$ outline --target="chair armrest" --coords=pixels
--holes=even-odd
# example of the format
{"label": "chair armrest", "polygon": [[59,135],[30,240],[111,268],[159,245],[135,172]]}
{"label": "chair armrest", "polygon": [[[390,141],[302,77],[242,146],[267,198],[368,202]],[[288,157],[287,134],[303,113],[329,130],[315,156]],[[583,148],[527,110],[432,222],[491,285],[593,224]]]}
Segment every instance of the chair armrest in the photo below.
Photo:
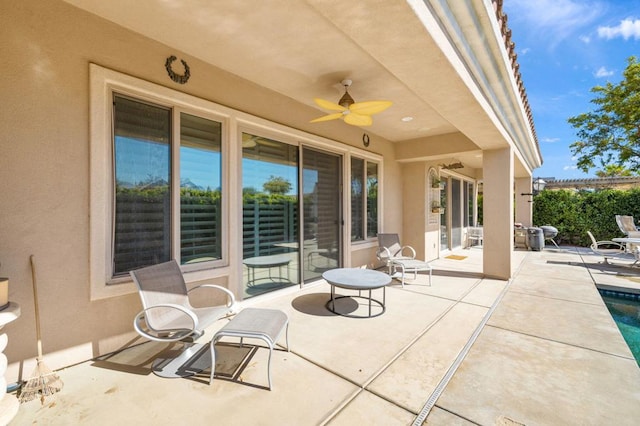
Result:
{"label": "chair armrest", "polygon": [[[392,256],[390,250],[386,247],[379,247],[376,252],[376,257],[381,261],[387,261],[392,258]],[[382,256],[382,253],[384,253],[384,256]]]}
{"label": "chair armrest", "polygon": [[399,253],[401,255],[403,255],[404,250],[407,249],[411,252],[411,259],[415,259],[416,255],[415,249],[413,247],[406,245],[408,246],[403,246],[400,250],[396,255]]}
{"label": "chair armrest", "polygon": [[231,291],[224,287],[218,285],[212,284],[203,284],[192,288],[187,291],[187,294],[194,290],[202,288],[211,288],[219,290],[226,294],[227,298],[226,307],[232,308],[236,303],[235,297]]}
{"label": "chair armrest", "polygon": [[[144,309],[137,314],[133,321],[134,329],[142,336],[152,341],[165,342],[177,342],[191,335],[197,330],[198,322],[198,318],[194,313],[180,305],[172,304],[158,304]],[[159,308],[166,308],[175,309],[181,312],[190,318],[192,325],[192,329],[160,330],[155,330],[148,324],[145,318],[146,313],[151,310]],[[153,334],[141,327],[142,320],[144,321],[148,328],[158,334]]]}

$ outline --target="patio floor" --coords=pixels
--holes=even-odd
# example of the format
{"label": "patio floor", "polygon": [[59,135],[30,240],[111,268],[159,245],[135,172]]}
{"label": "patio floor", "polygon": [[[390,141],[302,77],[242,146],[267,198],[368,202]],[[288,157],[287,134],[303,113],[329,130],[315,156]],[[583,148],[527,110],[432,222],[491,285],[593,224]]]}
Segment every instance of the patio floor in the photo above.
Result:
{"label": "patio floor", "polygon": [[[267,391],[267,349],[220,344],[217,372],[230,374],[208,385],[208,373],[188,379],[161,379],[150,372],[150,363],[166,345],[147,343],[59,371],[66,387],[42,405],[36,400],[22,405],[11,425],[40,424],[109,424],[344,425],[402,425],[427,423],[437,425],[636,424],[640,416],[640,370],[593,284],[640,289],[640,268],[605,266],[588,249],[564,248],[537,252],[515,251],[515,276],[510,282],[481,278],[482,250],[477,248],[455,252],[464,259],[441,259],[434,262],[433,284],[429,287],[427,273],[403,287],[396,282],[386,290],[387,310],[383,315],[368,319],[347,318],[331,314],[325,307],[330,287],[325,283],[260,300],[254,305],[285,310],[290,318],[289,340],[292,351],[274,350],[271,367],[273,390]],[[361,309],[355,299],[341,299],[344,309]],[[203,337],[205,342],[228,320],[222,320]]]}

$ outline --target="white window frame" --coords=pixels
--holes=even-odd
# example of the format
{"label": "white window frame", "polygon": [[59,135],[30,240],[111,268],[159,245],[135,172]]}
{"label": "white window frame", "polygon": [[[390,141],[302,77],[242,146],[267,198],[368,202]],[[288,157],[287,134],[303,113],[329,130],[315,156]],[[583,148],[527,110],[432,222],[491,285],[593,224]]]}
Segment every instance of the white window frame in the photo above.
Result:
{"label": "white window frame", "polygon": [[[182,265],[187,283],[224,277],[235,278],[242,275],[242,248],[237,244],[233,246],[236,231],[240,232],[241,226],[231,212],[241,211],[242,205],[241,135],[242,131],[259,132],[274,135],[282,139],[335,153],[343,156],[343,187],[350,187],[351,171],[351,155],[378,163],[378,231],[384,230],[382,209],[384,198],[384,160],[382,155],[315,135],[239,111],[166,87],[93,64],[89,64],[90,90],[89,106],[90,166],[90,199],[89,260],[90,300],[98,300],[137,292],[133,282],[125,277],[117,280],[112,280],[112,239],[113,181],[113,141],[112,128],[114,92],[137,99],[184,110],[222,123],[222,193],[223,228],[227,231],[222,242],[223,260],[218,262],[218,266],[195,270],[199,265]],[[370,238],[350,244],[351,224],[350,191],[342,191],[345,226],[343,242],[346,266],[350,266],[351,252],[377,246],[377,238]],[[230,285],[230,291],[239,290]]]}
{"label": "white window frame", "polygon": [[[377,210],[378,233],[380,229],[381,211],[380,206],[381,180],[380,176],[381,172],[381,162],[368,156],[354,154],[349,157],[349,163],[347,166],[349,170],[349,183],[347,187],[349,188],[349,234],[348,236],[354,246],[369,241],[377,240],[377,236],[372,237],[368,236],[368,192],[367,183],[368,165],[371,163],[376,164],[377,168],[378,191]],[[353,229],[353,225],[352,221],[353,217],[350,204],[351,200],[352,159],[362,160],[364,163],[364,176],[363,195],[364,197],[362,214],[363,238],[359,240],[351,240],[351,233]]]}
{"label": "white window frame", "polygon": [[[230,137],[229,133],[231,110],[202,99],[116,72],[90,63],[90,177],[91,181],[90,202],[90,267],[91,299],[94,300],[136,292],[131,279],[127,276],[114,278],[112,269],[113,219],[114,192],[113,183],[113,94],[123,95],[136,100],[172,108],[172,124],[177,123],[176,118],[183,112],[220,122],[222,126],[221,167],[222,213],[222,258],[218,260],[182,266],[183,272],[196,272],[198,278],[210,278],[228,274],[229,257],[228,253],[229,189],[228,150]],[[172,195],[172,253],[180,253],[179,229],[180,199]],[[171,166],[174,171],[179,169],[179,144],[173,144]],[[180,126],[172,126],[173,140],[179,140]],[[179,173],[172,173],[172,187],[179,184]]]}

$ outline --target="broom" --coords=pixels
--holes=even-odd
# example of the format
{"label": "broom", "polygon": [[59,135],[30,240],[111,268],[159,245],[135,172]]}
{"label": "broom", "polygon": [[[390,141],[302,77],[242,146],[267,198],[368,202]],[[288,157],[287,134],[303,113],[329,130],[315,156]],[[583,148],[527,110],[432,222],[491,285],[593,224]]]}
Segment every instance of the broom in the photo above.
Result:
{"label": "broom", "polygon": [[43,360],[39,310],[35,269],[34,256],[30,255],[30,260],[32,275],[36,323],[37,349],[38,354],[36,359],[37,365],[31,376],[22,388],[20,395],[20,402],[23,403],[32,400],[40,395],[41,404],[44,404],[45,398],[61,390],[63,386],[63,383],[59,376],[53,372],[45,365]]}

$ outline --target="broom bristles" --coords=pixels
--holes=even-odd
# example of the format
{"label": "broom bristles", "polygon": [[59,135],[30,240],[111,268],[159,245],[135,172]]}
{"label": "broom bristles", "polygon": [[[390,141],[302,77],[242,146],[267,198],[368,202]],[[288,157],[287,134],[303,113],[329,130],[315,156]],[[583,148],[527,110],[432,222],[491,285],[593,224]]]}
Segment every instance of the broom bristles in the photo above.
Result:
{"label": "broom bristles", "polygon": [[45,397],[50,396],[62,389],[63,383],[61,379],[56,373],[52,371],[38,358],[36,367],[31,378],[27,380],[20,393],[20,402],[22,403],[30,401],[40,396],[41,404],[44,404]]}

